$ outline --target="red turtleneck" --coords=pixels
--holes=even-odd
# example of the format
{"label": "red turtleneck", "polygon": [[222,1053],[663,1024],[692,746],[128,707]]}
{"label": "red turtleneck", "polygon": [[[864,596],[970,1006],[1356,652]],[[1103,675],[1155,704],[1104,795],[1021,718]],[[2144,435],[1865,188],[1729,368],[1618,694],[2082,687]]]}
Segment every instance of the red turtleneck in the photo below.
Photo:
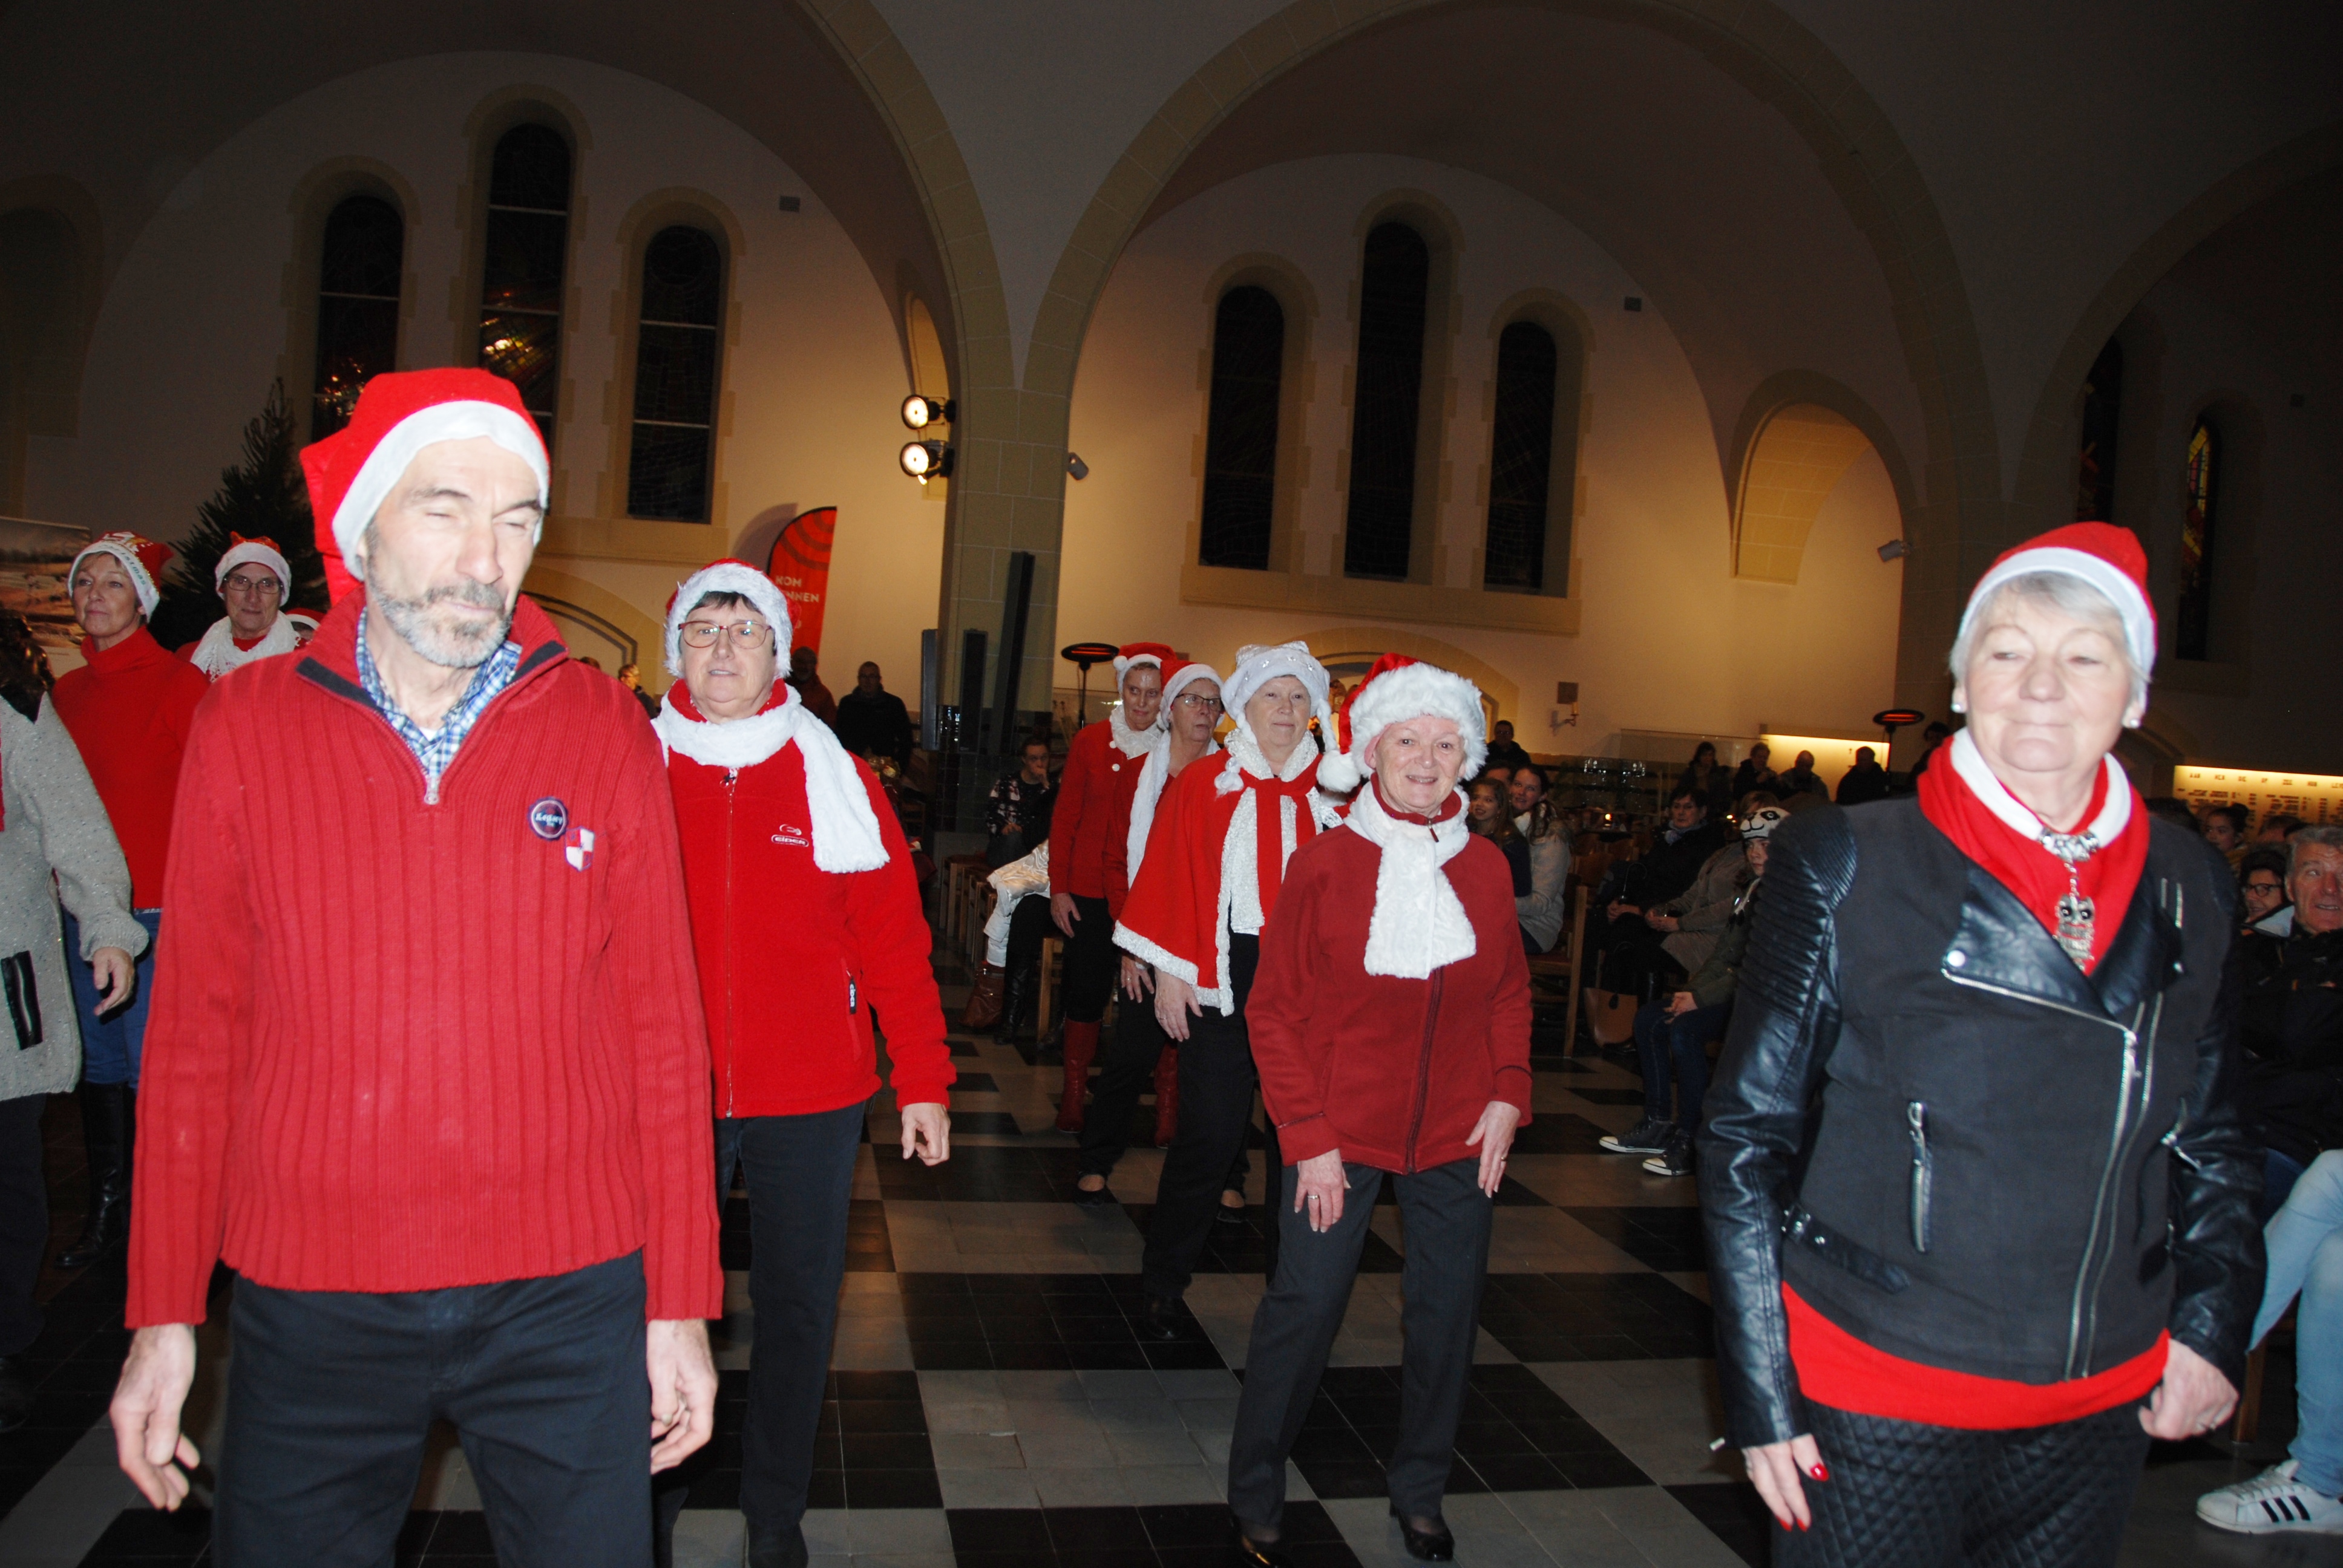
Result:
{"label": "red turtleneck", "polygon": [[109,648],[100,649],[93,638],[82,642],[85,666],[58,678],[54,694],[57,711],[76,743],[119,841],[132,878],[135,908],[159,908],[179,770],[195,711],[211,687],[204,673],[170,655],[143,626]]}

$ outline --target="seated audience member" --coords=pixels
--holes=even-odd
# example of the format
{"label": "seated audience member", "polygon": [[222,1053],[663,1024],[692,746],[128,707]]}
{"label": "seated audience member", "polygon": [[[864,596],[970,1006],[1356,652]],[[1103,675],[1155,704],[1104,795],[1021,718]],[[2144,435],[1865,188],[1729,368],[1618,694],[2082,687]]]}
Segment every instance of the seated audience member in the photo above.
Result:
{"label": "seated audience member", "polygon": [[868,660],[859,668],[856,687],[838,702],[836,727],[840,741],[850,752],[870,759],[891,758],[900,765],[908,761],[912,746],[913,728],[902,699],[884,689],[880,665]]}
{"label": "seated audience member", "polygon": [[1022,858],[1047,842],[1055,795],[1049,774],[1051,749],[1048,740],[1035,736],[1022,743],[1020,770],[995,782],[988,799],[986,863],[995,870]]}
{"label": "seated audience member", "polygon": [[1550,952],[1559,938],[1566,918],[1568,880],[1572,861],[1571,829],[1558,816],[1548,796],[1549,781],[1544,769],[1534,764],[1516,769],[1511,792],[1515,829],[1529,843],[1531,864],[1531,891],[1516,899],[1516,912],[1532,954]]}
{"label": "seated audience member", "polygon": [[2285,936],[2290,924],[2290,913],[2271,926],[2262,924],[2289,909],[2286,890],[2287,856],[2284,850],[2256,846],[2240,860],[2238,868],[2241,925],[2248,930],[2258,926],[2275,935]]}
{"label": "seated audience member", "polygon": [[1721,819],[1729,811],[1735,797],[1731,776],[1719,763],[1715,744],[1704,740],[1697,745],[1692,759],[1677,781],[1676,790],[1689,789],[1704,803],[1710,819]]}
{"label": "seated audience member", "polygon": [[1049,906],[1048,844],[1044,842],[1035,850],[992,871],[988,878],[998,897],[984,929],[988,943],[988,962],[1004,973],[1002,1000],[994,1036],[1004,1042],[1017,1040],[1037,995],[1041,946],[1053,930]]}
{"label": "seated audience member", "polygon": [[2201,836],[2197,816],[2186,802],[2172,797],[2143,798],[2142,805],[2151,816],[2166,821],[2189,834]]}
{"label": "seated audience member", "polygon": [[2343,1534],[2343,1150],[2323,1152],[2298,1181],[2265,1228],[2266,1282],[2251,1340],[2259,1344],[2299,1293],[2297,1319],[2296,1382],[2298,1428],[2288,1459],[2250,1479],[2206,1493],[2197,1503],[2197,1517],[2219,1528],[2247,1533]]}
{"label": "seated audience member", "polygon": [[1941,721],[1932,721],[1923,729],[1921,751],[1907,775],[1907,788],[1916,790],[1918,779],[1930,766],[1942,746],[1953,733],[1951,728]]}
{"label": "seated audience member", "polygon": [[[1645,914],[1646,923],[1662,935],[1662,946],[1676,965],[1687,974],[1701,968],[1754,875],[1741,840],[1728,832],[1721,845],[1707,857],[1684,893]],[[1766,810],[1784,811],[1783,803],[1769,791],[1755,791],[1740,802],[1737,816],[1745,823]]]}
{"label": "seated audience member", "polygon": [[1835,798],[1838,804],[1845,806],[1861,804],[1885,798],[1890,791],[1889,776],[1877,760],[1875,748],[1865,746],[1857,749],[1854,764],[1839,782]]}
{"label": "seated audience member", "polygon": [[1682,783],[1672,793],[1658,837],[1645,852],[1612,869],[1596,898],[1603,922],[1590,937],[1590,948],[1602,953],[1604,960],[1594,983],[1616,990],[1634,991],[1671,966],[1661,946],[1663,938],[1644,915],[1683,894],[1717,848],[1733,840],[1730,827],[1709,819],[1705,795]]}
{"label": "seated audience member", "polygon": [[1775,787],[1777,776],[1770,765],[1770,747],[1762,740],[1753,745],[1748,756],[1735,771],[1732,788],[1733,798],[1737,800],[1756,790],[1773,790]]}
{"label": "seated audience member", "polygon": [[1487,767],[1515,770],[1532,765],[1529,754],[1514,740],[1514,725],[1509,720],[1498,720],[1493,728],[1488,746]]}
{"label": "seated audience member", "polygon": [[1532,888],[1531,863],[1527,840],[1515,828],[1510,805],[1510,784],[1501,784],[1485,771],[1469,788],[1467,813],[1472,833],[1491,839],[1503,852],[1511,871],[1513,890],[1516,900],[1528,894]]}
{"label": "seated audience member", "polygon": [[[1656,1175],[1687,1175],[1694,1170],[1693,1142],[1708,1074],[1707,1042],[1722,1036],[1755,917],[1772,833],[1789,817],[1779,806],[1755,808],[1745,817],[1743,843],[1728,849],[1745,862],[1746,877],[1725,926],[1685,986],[1664,998],[1644,1003],[1634,1018],[1634,1034],[1644,1088],[1644,1117],[1626,1133],[1602,1137],[1599,1146],[1612,1152],[1648,1155],[1644,1168]],[[1671,1116],[1671,1086],[1676,1101]]]}
{"label": "seated audience member", "polygon": [[2292,920],[2286,935],[2254,929],[2238,937],[2230,960],[2239,970],[2239,1040],[2247,1062],[2237,1101],[2266,1151],[2264,1213],[2281,1204],[2292,1183],[2324,1148],[2343,1146],[2343,825],[2300,829],[2290,842],[2286,891],[2292,902]]}
{"label": "seated audience member", "polygon": [[1785,799],[1795,794],[1811,794],[1828,799],[1829,789],[1815,772],[1815,757],[1812,751],[1801,749],[1797,754],[1792,769],[1779,777],[1775,793]]}
{"label": "seated audience member", "polygon": [[2269,813],[2265,815],[2251,841],[2257,847],[2268,847],[2283,849],[2294,831],[2307,825],[2301,818],[2286,813]]}
{"label": "seated audience member", "polygon": [[2234,803],[2220,803],[2208,808],[2203,815],[2200,829],[2204,838],[2235,867],[2245,850],[2250,814],[2247,808]]}

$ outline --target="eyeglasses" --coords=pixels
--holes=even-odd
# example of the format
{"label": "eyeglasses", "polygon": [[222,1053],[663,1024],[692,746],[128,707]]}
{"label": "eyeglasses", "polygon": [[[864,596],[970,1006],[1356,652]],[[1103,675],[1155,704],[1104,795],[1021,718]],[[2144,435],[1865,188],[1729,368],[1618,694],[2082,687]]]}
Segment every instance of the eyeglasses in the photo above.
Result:
{"label": "eyeglasses", "polygon": [[1174,705],[1200,711],[1221,712],[1224,706],[1218,698],[1187,694],[1182,694],[1174,699]]}
{"label": "eyeglasses", "polygon": [[764,623],[751,619],[726,626],[706,621],[686,621],[679,628],[680,638],[686,645],[697,648],[713,648],[721,635],[729,634],[733,643],[740,648],[752,648],[763,646],[770,630]]}
{"label": "eyeglasses", "polygon": [[283,586],[273,574],[265,574],[256,577],[236,572],[226,578],[222,585],[224,588],[240,593],[256,594],[262,597],[277,597],[283,592]]}

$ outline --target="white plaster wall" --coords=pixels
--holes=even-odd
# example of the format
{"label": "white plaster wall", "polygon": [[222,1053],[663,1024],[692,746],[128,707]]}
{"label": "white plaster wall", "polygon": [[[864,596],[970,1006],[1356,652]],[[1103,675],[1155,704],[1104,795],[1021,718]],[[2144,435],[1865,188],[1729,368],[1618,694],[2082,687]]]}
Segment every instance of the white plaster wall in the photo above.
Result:
{"label": "white plaster wall", "polygon": [[[555,505],[561,516],[589,517],[612,449],[608,417],[627,418],[631,388],[605,399],[621,343],[614,331],[626,280],[617,226],[644,196],[672,186],[693,187],[725,204],[746,236],[730,281],[735,311],[722,373],[729,423],[717,457],[724,527],[709,529],[708,558],[730,552],[739,533],[770,508],[840,508],[825,638],[825,673],[876,657],[906,699],[916,696],[919,637],[937,605],[943,507],[926,501],[894,466],[906,373],[884,296],[844,232],[795,173],[737,126],[655,83],[572,59],[479,53],[404,62],[360,72],[291,100],[237,131],[183,177],[129,248],[108,292],[91,342],[77,438],[35,438],[30,455],[26,505],[33,515],[100,529],[128,527],[167,539],[185,534],[265,397],[287,339],[286,278],[298,221],[290,203],[305,175],[336,156],[372,158],[397,171],[419,201],[407,236],[411,297],[399,347],[401,369],[451,363],[459,321],[476,318],[478,300],[458,298],[463,230],[456,202],[473,168],[465,122],[483,98],[510,85],[550,88],[580,114]],[[656,620],[681,568],[548,558],[547,564],[608,588]],[[779,211],[781,194],[801,196],[799,214]]]}
{"label": "white plaster wall", "polygon": [[[1214,274],[1237,256],[1272,252],[1305,276],[1317,297],[1311,398],[1302,415],[1307,484],[1300,511],[1306,560],[1327,570],[1341,522],[1338,463],[1349,442],[1344,376],[1355,351],[1351,307],[1362,216],[1383,192],[1424,190],[1448,207],[1463,232],[1457,272],[1463,325],[1453,342],[1454,399],[1444,442],[1448,475],[1440,523],[1457,574],[1483,520],[1477,499],[1489,439],[1483,387],[1493,372],[1493,320],[1500,304],[1527,287],[1551,288],[1578,302],[1593,324],[1587,385],[1594,409],[1581,459],[1588,497],[1574,547],[1584,610],[1579,635],[1566,638],[1400,622],[1397,628],[1449,641],[1500,668],[1522,689],[1524,739],[1539,749],[1599,751],[1622,729],[1755,734],[1761,720],[1859,736],[1870,713],[1890,703],[1901,568],[1881,566],[1870,549],[1902,531],[1891,486],[1875,456],[1851,468],[1818,519],[1797,586],[1743,582],[1731,578],[1726,488],[1697,384],[1667,322],[1655,309],[1623,310],[1637,282],[1569,222],[1493,182],[1417,159],[1363,156],[1308,160],[1264,169],[1187,202],[1137,236],[1105,289],[1085,347],[1071,414],[1071,444],[1092,467],[1090,479],[1069,485],[1059,628],[1062,638],[1160,639],[1222,666],[1241,642],[1287,638],[1362,618],[1178,604],[1178,578],[1201,489],[1198,458]],[[1581,683],[1579,729],[1551,733],[1545,721],[1556,679]],[[1061,663],[1057,685],[1073,686],[1072,667]]]}

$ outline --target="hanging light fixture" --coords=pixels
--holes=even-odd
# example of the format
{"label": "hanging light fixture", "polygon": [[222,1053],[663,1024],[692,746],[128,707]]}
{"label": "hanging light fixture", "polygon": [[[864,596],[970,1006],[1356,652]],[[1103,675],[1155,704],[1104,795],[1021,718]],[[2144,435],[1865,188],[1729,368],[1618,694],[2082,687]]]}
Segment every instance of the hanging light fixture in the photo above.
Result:
{"label": "hanging light fixture", "polygon": [[899,463],[903,472],[925,485],[933,477],[949,477],[952,467],[953,448],[944,442],[930,440],[907,443],[900,451]]}

